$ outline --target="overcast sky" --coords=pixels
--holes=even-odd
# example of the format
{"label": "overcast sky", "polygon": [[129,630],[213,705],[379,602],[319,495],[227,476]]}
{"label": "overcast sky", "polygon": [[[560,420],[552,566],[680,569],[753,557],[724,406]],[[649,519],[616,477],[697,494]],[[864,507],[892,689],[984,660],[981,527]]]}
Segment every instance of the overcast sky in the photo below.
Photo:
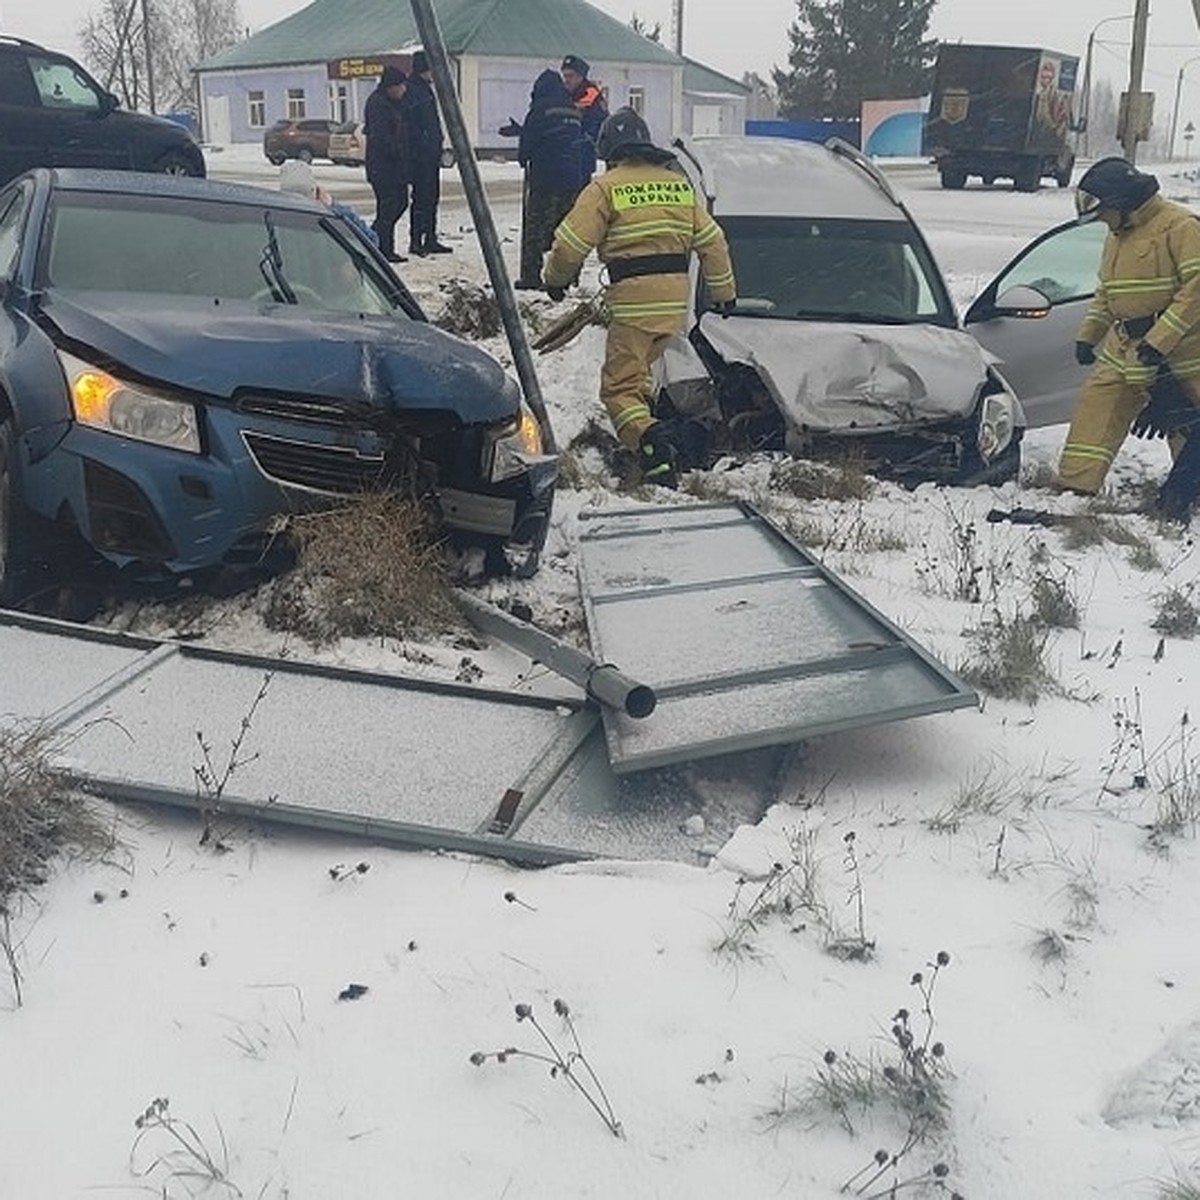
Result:
{"label": "overcast sky", "polygon": [[[1102,18],[1132,14],[1135,0],[938,0],[930,32],[941,39],[1044,46],[1082,55],[1089,32]],[[796,9],[791,0],[686,0],[685,53],[738,78],[748,68],[766,76],[772,66],[785,63],[788,45],[786,31]],[[1184,117],[1200,121],[1200,41],[1191,0],[1153,0],[1146,87],[1157,92],[1159,117],[1170,110],[1178,68],[1192,55],[1199,57],[1184,79]],[[97,0],[0,0],[0,30],[72,52],[78,51],[77,28]],[[1119,82],[1127,68],[1129,20],[1107,23],[1097,34],[1096,71]],[[625,21],[635,12],[648,22],[661,21],[667,31],[672,0],[593,0],[596,6]],[[304,7],[304,0],[239,0],[243,22],[256,30]],[[570,47],[585,56],[588,47]]]}

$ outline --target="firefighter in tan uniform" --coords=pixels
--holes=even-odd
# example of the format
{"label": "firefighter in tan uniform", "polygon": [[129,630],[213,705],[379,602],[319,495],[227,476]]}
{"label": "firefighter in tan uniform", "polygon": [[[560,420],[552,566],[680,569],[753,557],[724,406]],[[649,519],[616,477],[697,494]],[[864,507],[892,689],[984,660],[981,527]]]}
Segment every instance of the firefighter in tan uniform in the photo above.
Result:
{"label": "firefighter in tan uniform", "polygon": [[609,169],[587,186],[558,228],[543,269],[543,281],[550,296],[561,300],[565,287],[574,282],[586,257],[596,248],[609,273],[606,302],[611,315],[599,393],[621,442],[638,453],[645,479],[673,487],[680,458],[678,434],[672,423],[655,421],[650,394],[650,367],[663,353],[669,339],[683,330],[689,306],[689,258],[693,249],[699,256],[710,301],[720,311],[729,311],[737,294],[726,239],[672,154],[652,144],[648,127],[635,111],[625,107],[610,115],[601,130],[596,148]]}
{"label": "firefighter in tan uniform", "polygon": [[1167,436],[1187,427],[1200,401],[1200,218],[1188,208],[1158,196],[1158,179],[1138,171],[1122,157],[1098,161],[1080,180],[1075,198],[1081,220],[1102,219],[1110,230],[1104,245],[1095,297],[1078,334],[1075,349],[1077,362],[1094,365],[1081,390],[1057,470],[1063,488],[1090,495],[1098,492],[1127,434]]}

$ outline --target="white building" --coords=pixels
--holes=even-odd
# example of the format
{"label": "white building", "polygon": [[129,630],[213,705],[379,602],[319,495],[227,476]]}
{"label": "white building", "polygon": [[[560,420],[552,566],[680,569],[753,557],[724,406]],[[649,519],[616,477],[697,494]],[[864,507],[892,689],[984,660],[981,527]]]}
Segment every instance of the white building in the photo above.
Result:
{"label": "white building", "polygon": [[[483,153],[514,153],[514,143],[496,132],[511,116],[520,120],[527,109],[532,81],[547,67],[557,68],[565,54],[576,54],[591,63],[591,79],[605,90],[610,109],[628,105],[642,113],[659,143],[681,134],[743,131],[749,89],[743,84],[674,54],[582,0],[439,0],[438,14],[472,143]],[[269,125],[280,118],[329,117],[343,121],[359,117],[384,65],[393,62],[406,70],[420,38],[408,5],[400,0],[315,0],[305,8],[201,64],[198,73],[204,138],[214,144],[258,142]]]}

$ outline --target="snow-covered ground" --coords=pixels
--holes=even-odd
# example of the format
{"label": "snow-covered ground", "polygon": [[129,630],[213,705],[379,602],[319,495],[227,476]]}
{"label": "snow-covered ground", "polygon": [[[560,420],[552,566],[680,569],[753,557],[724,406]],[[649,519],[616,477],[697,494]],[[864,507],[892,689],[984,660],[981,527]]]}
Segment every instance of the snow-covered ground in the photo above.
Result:
{"label": "snow-covered ground", "polygon": [[[223,855],[198,844],[199,820],[152,811],[111,813],[117,845],[102,861],[68,863],[16,912],[10,928],[24,987],[20,1008],[0,957],[0,1197],[27,1200],[137,1195],[379,1200],[397,1196],[526,1198],[821,1197],[951,1195],[987,1200],[1149,1197],[1200,1157],[1200,856],[1189,815],[1200,814],[1200,755],[1189,714],[1200,669],[1198,644],[1151,627],[1168,590],[1197,601],[1194,538],[1135,514],[1113,518],[1098,538],[986,522],[987,509],[1025,504],[1080,514],[1087,506],[1025,485],[963,492],[879,487],[864,501],[800,501],[767,492],[765,465],[713,476],[709,486],[766,501],[876,606],[952,666],[978,653],[969,631],[1024,612],[1048,589],[1077,603],[1080,628],[1048,630],[1042,697],[823,739],[799,750],[775,782],[766,819],[739,831],[710,865],[594,863],[526,873],[460,856],[408,853],[266,829],[228,831]],[[921,172],[897,180],[963,304],[1028,238],[1070,215],[1068,193],[942,192]],[[862,1172],[878,1149],[900,1152],[914,1126],[889,1103],[895,1013],[906,1007],[922,1042],[924,997],[940,953],[928,1046],[943,1043],[940,1116],[892,1170]],[[579,511],[621,502],[601,483],[562,495],[541,577],[503,585],[548,618],[575,605],[572,557]],[[602,334],[592,331],[539,368],[557,433],[564,445],[593,415]],[[618,1139],[562,1073],[520,1055],[472,1064],[474,1051],[550,1051],[515,1005],[526,1005],[557,1047],[575,1045],[553,1002],[561,998],[624,1135]],[[464,209],[447,206],[441,224],[457,254],[402,268],[432,312],[445,280],[483,276]],[[248,600],[217,605],[204,619],[209,640],[269,652],[282,648]],[[1162,445],[1130,444],[1117,464],[1109,500],[1131,508],[1137,488],[1166,470]],[[385,669],[412,670],[413,648],[343,642],[321,656]],[[695,795],[764,788],[752,759],[697,773]],[[1026,479],[1056,459],[1061,428],[1029,435]],[[477,655],[494,686],[516,686],[522,663],[500,650]],[[869,962],[827,953],[826,941],[860,933],[874,945]],[[124,612],[112,624],[169,630],[170,615]],[[450,677],[462,655],[434,647],[425,671]],[[496,222],[515,255],[516,207],[500,205]],[[1164,819],[1170,797],[1183,812],[1176,835]]]}

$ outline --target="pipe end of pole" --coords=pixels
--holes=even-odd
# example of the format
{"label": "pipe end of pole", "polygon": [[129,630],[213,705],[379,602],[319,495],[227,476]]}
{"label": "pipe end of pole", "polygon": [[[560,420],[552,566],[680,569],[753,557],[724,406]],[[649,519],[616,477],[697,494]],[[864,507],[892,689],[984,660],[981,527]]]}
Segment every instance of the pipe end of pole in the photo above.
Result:
{"label": "pipe end of pole", "polygon": [[628,716],[637,719],[644,719],[653,713],[657,704],[657,697],[652,688],[646,685],[639,684],[630,690],[625,701],[625,711]]}

